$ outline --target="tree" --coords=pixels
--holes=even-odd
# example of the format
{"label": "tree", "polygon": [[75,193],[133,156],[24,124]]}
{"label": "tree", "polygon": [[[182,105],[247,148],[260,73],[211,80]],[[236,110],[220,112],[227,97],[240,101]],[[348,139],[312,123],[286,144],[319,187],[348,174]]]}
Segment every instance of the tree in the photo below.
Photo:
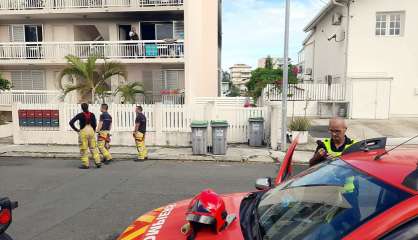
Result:
{"label": "tree", "polygon": [[228,97],[237,97],[241,95],[241,93],[240,89],[236,86],[232,84],[231,83],[230,93],[229,91]]}
{"label": "tree", "polygon": [[115,95],[119,93],[124,100],[125,103],[135,103],[135,98],[137,94],[144,94],[145,91],[144,90],[142,83],[138,82],[132,82],[134,83],[130,83],[122,85],[117,88],[115,92]]}
{"label": "tree", "polygon": [[269,55],[268,55],[265,61],[265,68],[268,69],[273,69],[274,67],[273,60],[271,56]]}
{"label": "tree", "polygon": [[3,77],[1,73],[0,75],[0,91],[6,90],[10,90],[12,87],[12,86],[11,82],[4,78]]}
{"label": "tree", "polygon": [[227,71],[222,71],[222,82],[230,82],[231,78],[230,73]]}
{"label": "tree", "polygon": [[[271,66],[270,65],[266,59],[266,67],[264,68],[258,68],[252,72],[251,79],[246,85],[248,91],[248,95],[256,100],[261,96],[264,88],[269,84],[274,84],[281,89],[281,85],[283,77],[283,70],[279,69],[267,68]],[[289,83],[297,83],[297,77],[291,72],[289,72]],[[292,69],[292,66],[289,67]]]}
{"label": "tree", "polygon": [[[81,101],[86,102],[95,103],[97,97],[101,98],[103,102],[106,95],[111,86],[106,82],[114,76],[123,76],[126,80],[127,74],[125,68],[120,63],[114,62],[108,62],[105,60],[103,64],[97,64],[98,56],[91,56],[85,61],[83,61],[78,57],[71,55],[65,57],[69,65],[69,66],[62,71],[59,76],[59,84],[63,92],[64,98],[69,92],[77,91],[80,95]],[[64,83],[64,77],[66,76],[70,77],[73,81],[73,83]]]}

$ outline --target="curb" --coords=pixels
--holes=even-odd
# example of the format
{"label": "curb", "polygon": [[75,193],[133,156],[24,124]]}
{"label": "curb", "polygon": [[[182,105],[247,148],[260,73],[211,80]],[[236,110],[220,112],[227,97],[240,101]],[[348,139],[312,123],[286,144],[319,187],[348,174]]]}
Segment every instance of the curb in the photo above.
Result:
{"label": "curb", "polygon": [[[265,156],[251,156],[245,157],[237,156],[235,157],[231,156],[227,156],[209,155],[205,156],[195,155],[156,155],[150,154],[149,160],[167,160],[184,161],[207,162],[224,162],[247,163],[276,163],[271,157]],[[66,160],[72,160],[79,159],[80,155],[77,153],[66,153],[50,152],[46,153],[34,152],[21,152],[12,151],[0,153],[0,157],[16,157],[39,158],[59,159]],[[138,156],[135,154],[119,154],[115,153],[117,154],[112,154],[114,158],[118,161],[130,161],[136,158]]]}

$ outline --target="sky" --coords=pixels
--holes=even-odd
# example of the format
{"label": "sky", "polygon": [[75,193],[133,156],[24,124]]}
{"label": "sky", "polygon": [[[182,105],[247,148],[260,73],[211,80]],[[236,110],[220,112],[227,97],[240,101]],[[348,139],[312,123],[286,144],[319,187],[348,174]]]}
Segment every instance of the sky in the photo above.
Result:
{"label": "sky", "polygon": [[[222,68],[227,71],[233,64],[244,63],[256,68],[258,59],[270,55],[273,57],[283,57],[284,43],[285,9],[285,0],[223,0],[223,25]],[[327,0],[291,0],[290,32],[289,53],[293,63],[297,63],[297,59],[298,53],[301,49],[303,41],[307,35],[303,29],[316,15],[326,4]]]}

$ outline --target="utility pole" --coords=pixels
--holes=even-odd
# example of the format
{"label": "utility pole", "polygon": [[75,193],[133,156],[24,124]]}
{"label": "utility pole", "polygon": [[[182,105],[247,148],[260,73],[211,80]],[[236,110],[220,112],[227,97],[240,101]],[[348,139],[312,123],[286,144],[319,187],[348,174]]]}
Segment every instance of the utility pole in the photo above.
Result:
{"label": "utility pole", "polygon": [[287,99],[288,87],[289,65],[289,52],[288,54],[289,48],[289,33],[290,11],[290,0],[286,0],[285,26],[284,52],[284,67],[283,71],[282,94],[282,120],[281,135],[281,150],[284,151],[287,149]]}

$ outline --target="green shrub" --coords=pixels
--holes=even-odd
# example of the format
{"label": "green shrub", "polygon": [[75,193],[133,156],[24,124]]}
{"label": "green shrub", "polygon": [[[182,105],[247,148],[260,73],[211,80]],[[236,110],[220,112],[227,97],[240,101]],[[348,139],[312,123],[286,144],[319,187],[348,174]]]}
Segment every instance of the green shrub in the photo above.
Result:
{"label": "green shrub", "polygon": [[311,125],[311,123],[309,119],[305,117],[295,117],[291,122],[289,126],[289,129],[292,131],[307,131],[310,129]]}
{"label": "green shrub", "polygon": [[2,125],[6,123],[6,116],[1,113],[0,114],[0,125]]}

